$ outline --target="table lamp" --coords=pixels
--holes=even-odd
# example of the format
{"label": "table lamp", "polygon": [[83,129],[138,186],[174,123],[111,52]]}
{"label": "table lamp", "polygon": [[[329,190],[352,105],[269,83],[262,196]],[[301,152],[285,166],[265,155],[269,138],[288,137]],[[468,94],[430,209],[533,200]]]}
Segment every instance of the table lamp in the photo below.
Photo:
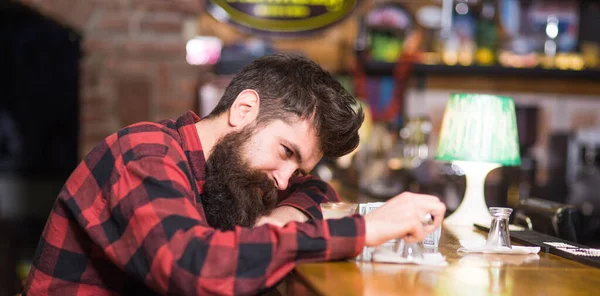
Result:
{"label": "table lamp", "polygon": [[445,161],[450,161],[464,172],[466,177],[466,186],[464,198],[455,212],[445,219],[445,224],[460,225],[472,225],[476,223],[490,226],[491,218],[484,196],[484,184],[487,174],[492,170],[501,166],[517,166],[521,164],[514,101],[511,97],[481,94],[452,94],[445,110],[435,159]]}

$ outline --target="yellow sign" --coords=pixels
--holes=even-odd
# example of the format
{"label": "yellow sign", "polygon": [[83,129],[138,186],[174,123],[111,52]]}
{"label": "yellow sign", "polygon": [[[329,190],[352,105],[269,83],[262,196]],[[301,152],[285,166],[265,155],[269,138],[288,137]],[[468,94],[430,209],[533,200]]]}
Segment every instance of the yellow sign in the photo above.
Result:
{"label": "yellow sign", "polygon": [[216,19],[221,20],[225,19],[231,23],[245,27],[255,31],[270,33],[297,33],[313,31],[329,26],[341,20],[350,14],[357,5],[358,0],[211,0],[208,4],[208,10]]}

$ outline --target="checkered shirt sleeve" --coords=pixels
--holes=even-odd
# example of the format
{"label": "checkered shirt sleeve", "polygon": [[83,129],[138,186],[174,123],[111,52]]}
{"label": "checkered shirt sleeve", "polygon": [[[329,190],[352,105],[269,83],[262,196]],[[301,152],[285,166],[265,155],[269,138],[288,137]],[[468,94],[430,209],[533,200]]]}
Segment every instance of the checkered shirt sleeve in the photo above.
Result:
{"label": "checkered shirt sleeve", "polygon": [[317,177],[308,175],[310,176],[294,177],[291,179],[287,190],[278,192],[280,201],[277,206],[291,206],[299,210],[309,217],[310,220],[319,220],[323,219],[322,211],[320,207],[320,203],[332,202],[336,202],[340,201],[340,198],[336,191],[328,184]]}

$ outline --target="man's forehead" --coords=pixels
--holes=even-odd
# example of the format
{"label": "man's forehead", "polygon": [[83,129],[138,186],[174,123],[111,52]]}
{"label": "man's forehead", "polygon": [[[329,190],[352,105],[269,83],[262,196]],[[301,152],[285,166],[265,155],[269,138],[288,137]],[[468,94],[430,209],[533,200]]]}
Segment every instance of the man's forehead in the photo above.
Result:
{"label": "man's forehead", "polygon": [[[296,146],[302,156],[303,162],[312,167],[322,157],[322,153],[319,150],[318,139],[311,123],[308,119],[295,119],[288,121],[278,120],[273,122],[269,132],[280,139]],[[269,126],[264,128],[269,129]]]}
{"label": "man's forehead", "polygon": [[315,138],[314,140],[316,141],[316,133],[311,123],[308,119],[277,119],[271,121],[263,127],[270,132],[278,133],[279,132],[289,132],[291,129],[294,133],[293,134],[285,133],[286,135],[291,136],[298,137]]}

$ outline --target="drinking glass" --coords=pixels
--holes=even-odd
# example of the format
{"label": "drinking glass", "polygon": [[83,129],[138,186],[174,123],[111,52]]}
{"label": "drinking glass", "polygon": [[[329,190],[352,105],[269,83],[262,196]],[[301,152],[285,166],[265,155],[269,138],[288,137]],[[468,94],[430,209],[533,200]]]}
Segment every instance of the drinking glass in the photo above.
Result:
{"label": "drinking glass", "polygon": [[513,210],[511,208],[493,207],[489,208],[492,220],[486,244],[486,247],[493,248],[501,247],[505,247],[512,248],[509,233],[509,217]]}
{"label": "drinking glass", "polygon": [[410,261],[419,260],[423,260],[423,251],[421,245],[418,243],[409,243],[402,239],[398,239],[396,243],[396,247],[395,248],[397,253],[403,258]]}
{"label": "drinking glass", "polygon": [[320,204],[323,215],[323,219],[338,219],[353,215],[356,211],[358,204],[353,203],[341,202],[328,202],[326,203],[322,203]]}

